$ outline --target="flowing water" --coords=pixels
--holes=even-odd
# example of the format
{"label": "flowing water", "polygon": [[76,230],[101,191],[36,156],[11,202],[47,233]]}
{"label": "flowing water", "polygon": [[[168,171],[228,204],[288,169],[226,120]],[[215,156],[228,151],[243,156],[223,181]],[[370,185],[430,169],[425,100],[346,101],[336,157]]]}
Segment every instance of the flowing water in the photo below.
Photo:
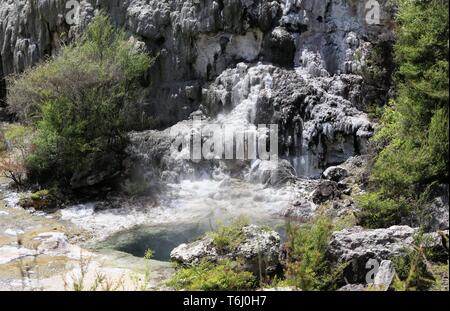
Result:
{"label": "flowing water", "polygon": [[[237,218],[243,217],[255,224],[268,225],[282,233],[287,220],[279,215],[295,200],[306,196],[311,190],[311,181],[300,181],[277,188],[251,183],[243,179],[233,179],[222,172],[220,180],[209,179],[183,180],[178,184],[167,184],[167,190],[160,197],[157,205],[146,208],[129,205],[113,210],[95,211],[95,204],[78,205],[61,211],[62,219],[67,220],[93,233],[96,238],[90,246],[97,248],[111,248],[142,257],[147,249],[152,249],[155,253],[155,258],[159,260],[168,260],[172,249],[180,244],[192,241],[207,232],[215,229],[220,223],[228,223]],[[273,80],[266,65],[250,67],[241,63],[231,72],[232,90],[232,104],[231,111],[220,114],[211,122],[225,125],[235,132],[256,130],[255,124],[257,103],[262,94],[268,98],[272,97]],[[145,156],[153,150],[144,148],[137,151]],[[299,159],[298,166],[306,166],[305,159]],[[223,95],[223,90],[219,88],[216,92]],[[190,135],[190,130],[184,134]]]}
{"label": "flowing water", "polygon": [[[151,248],[154,252],[157,261],[168,261],[172,250],[180,244],[190,242],[223,224],[229,223],[238,218],[244,218],[253,224],[268,225],[283,234],[286,224],[286,219],[282,217],[283,211],[290,207],[294,201],[305,197],[310,193],[314,182],[310,180],[301,180],[279,187],[266,187],[265,185],[252,183],[244,179],[234,179],[222,172],[219,179],[209,179],[183,180],[176,184],[167,184],[163,193],[158,197],[157,204],[150,202],[146,204],[134,204],[132,200],[125,200],[119,208],[100,210],[96,208],[97,202],[72,206],[61,210],[50,217],[54,217],[59,221],[69,223],[84,232],[85,240],[80,245],[96,252],[113,251],[130,254],[136,257],[143,257],[146,251]],[[219,114],[213,123],[218,123],[232,128],[235,132],[252,130],[256,131],[255,122],[258,97],[263,93],[267,98],[272,96],[273,81],[265,66],[260,66],[248,69],[239,64],[234,77],[232,108],[228,113]],[[18,197],[15,193],[5,191],[4,201],[9,206],[17,205]],[[299,155],[294,155],[292,160],[298,171],[301,166],[309,166],[309,159],[298,158]],[[143,154],[150,150],[142,150]],[[42,217],[48,217],[43,213]]]}
{"label": "flowing water", "polygon": [[185,180],[178,184],[169,184],[168,189],[156,207],[145,208],[132,206],[128,206],[113,210],[95,211],[95,203],[75,206],[62,210],[61,217],[92,233],[96,236],[88,246],[96,248],[111,248],[142,257],[147,249],[152,249],[155,254],[155,259],[165,261],[169,259],[170,251],[180,244],[195,240],[206,232],[214,230],[218,225],[228,223],[238,218],[242,217],[255,224],[268,225],[282,233],[287,220],[280,216],[281,212],[300,195],[309,191],[308,183],[303,184],[304,188],[298,185],[289,185],[279,188],[268,188],[258,184],[252,184],[241,180],[227,179],[221,182],[207,179],[194,181]]}

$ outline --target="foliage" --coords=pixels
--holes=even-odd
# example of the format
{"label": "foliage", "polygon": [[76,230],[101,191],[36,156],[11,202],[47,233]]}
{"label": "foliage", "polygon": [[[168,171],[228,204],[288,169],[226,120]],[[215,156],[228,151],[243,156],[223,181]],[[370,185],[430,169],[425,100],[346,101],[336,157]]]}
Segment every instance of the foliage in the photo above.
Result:
{"label": "foliage", "polygon": [[[220,291],[231,290],[246,290],[255,289],[258,285],[262,285],[266,280],[263,280],[262,271],[259,271],[259,277],[253,272],[246,271],[240,259],[222,259],[217,262],[212,262],[204,260],[197,265],[190,267],[182,267],[178,266],[179,269],[170,281],[168,285],[176,289],[195,290],[209,290]],[[226,225],[222,224],[213,232],[207,234],[212,240],[214,246],[219,254],[226,254],[234,252],[244,241],[245,237],[243,233],[243,228],[249,225],[249,221],[244,217],[239,217],[232,222]],[[263,227],[263,230],[267,229]]]}
{"label": "foliage", "polygon": [[149,260],[153,258],[154,256],[154,251],[150,249],[149,249],[145,252],[144,257],[144,259]]}
{"label": "foliage", "polygon": [[27,176],[26,163],[27,158],[32,151],[32,146],[30,143],[33,133],[31,128],[19,125],[13,125],[8,128],[4,135],[5,143],[7,150],[0,160],[0,175],[12,180],[17,187],[22,187]]}
{"label": "foliage", "polygon": [[425,198],[421,193],[432,184],[448,182],[449,135],[448,106],[449,95],[448,90],[448,2],[437,0],[417,1],[399,0],[397,43],[395,47],[396,60],[399,68],[396,79],[397,98],[385,110],[380,127],[373,141],[379,153],[376,158],[371,172],[369,193],[360,198],[362,224],[370,226],[387,226],[398,224],[402,217],[415,212],[418,207],[417,202]]}
{"label": "foliage", "polygon": [[50,195],[50,191],[46,189],[45,189],[43,190],[42,190],[32,193],[31,198],[33,201],[37,201],[41,200],[46,197]]}
{"label": "foliage", "polygon": [[[126,99],[124,92],[136,92],[134,79],[139,79],[149,67],[153,60],[143,53],[136,50],[131,42],[127,40],[125,32],[114,28],[106,15],[100,14],[94,18],[81,38],[74,45],[64,46],[57,56],[49,59],[36,67],[29,69],[21,76],[9,78],[11,86],[8,93],[8,99],[9,109],[24,121],[33,121],[33,119],[41,119],[40,105],[50,100],[65,99],[82,103],[82,99],[89,99],[90,92],[105,96],[111,90],[111,98],[115,97],[120,100]],[[95,87],[100,89],[95,91]]]}
{"label": "foliage", "polygon": [[217,264],[206,261],[202,261],[198,266],[183,268],[176,272],[176,273],[169,282],[168,285],[178,290],[182,289],[187,290],[218,291],[237,291],[254,289],[257,283],[254,275],[250,272],[243,271],[240,267],[239,263],[229,260],[225,260]]}
{"label": "foliage", "polygon": [[428,258],[433,256],[423,247],[426,243],[422,235],[418,235],[415,242],[412,250],[406,251],[404,255],[394,259],[394,263],[396,270],[396,276],[393,285],[394,289],[398,291],[421,291],[429,289],[436,281],[430,270],[431,265]]}
{"label": "foliage", "polygon": [[144,255],[145,265],[144,274],[143,278],[140,282],[136,282],[138,288],[142,291],[147,291],[149,288],[149,286],[151,275],[150,261],[154,256],[154,251],[150,249],[147,249]]}
{"label": "foliage", "polygon": [[9,108],[24,122],[36,128],[36,136],[34,140],[36,148],[27,164],[32,176],[40,180],[50,177],[67,186],[75,173],[101,165],[108,165],[119,168],[127,140],[126,132],[140,126],[136,120],[141,120],[142,112],[136,103],[140,101],[142,91],[139,89],[142,78],[152,63],[152,59],[145,54],[136,50],[131,42],[126,39],[125,31],[114,29],[107,16],[101,14],[93,19],[82,37],[73,45],[63,47],[57,56],[27,71],[21,76],[11,79],[11,86],[8,96]]}
{"label": "foliage", "polygon": [[449,290],[448,286],[449,270],[449,264],[447,260],[447,263],[443,264],[432,264],[430,267],[430,271],[431,273],[434,277],[435,281],[432,288],[433,290],[442,291],[447,291]]}
{"label": "foliage", "polygon": [[286,279],[285,283],[307,291],[331,289],[335,282],[343,270],[343,266],[333,271],[328,265],[326,258],[326,251],[334,228],[330,219],[323,216],[318,216],[314,223],[301,226],[290,225],[288,229],[288,235],[286,247],[287,251],[287,258],[285,275]]}
{"label": "foliage", "polygon": [[333,221],[334,231],[340,231],[345,229],[354,227],[357,225],[358,221],[356,216],[352,211],[351,213],[345,214],[341,216],[334,219]]}
{"label": "foliage", "polygon": [[371,228],[389,227],[392,224],[397,224],[401,223],[402,219],[408,215],[409,211],[407,203],[387,197],[383,198],[383,193],[379,192],[371,192],[357,198],[358,205],[361,211],[358,215],[359,223],[363,226]]}
{"label": "foliage", "polygon": [[234,221],[229,225],[222,225],[214,232],[209,234],[213,240],[214,245],[219,251],[224,253],[232,251],[242,243],[243,239],[242,228],[248,225],[249,223],[247,219],[240,217]]}

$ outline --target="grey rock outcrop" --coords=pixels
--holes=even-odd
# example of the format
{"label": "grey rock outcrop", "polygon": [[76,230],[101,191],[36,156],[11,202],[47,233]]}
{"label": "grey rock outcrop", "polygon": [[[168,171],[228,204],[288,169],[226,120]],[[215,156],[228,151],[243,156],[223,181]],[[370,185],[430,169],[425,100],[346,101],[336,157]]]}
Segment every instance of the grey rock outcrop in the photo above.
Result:
{"label": "grey rock outcrop", "polygon": [[249,225],[242,228],[242,241],[232,249],[219,249],[214,243],[213,239],[208,236],[189,244],[183,244],[179,246],[172,251],[170,256],[172,260],[186,266],[191,266],[199,264],[203,260],[217,262],[224,259],[239,260],[243,262],[243,269],[250,271],[256,274],[262,273],[273,274],[278,268],[279,262],[280,238],[278,233],[253,225]]}
{"label": "grey rock outcrop", "polygon": [[[384,260],[389,260],[403,255],[407,252],[412,250],[417,234],[419,230],[406,226],[394,226],[389,228],[383,229],[366,230],[360,227],[355,227],[337,232],[333,234],[327,253],[330,260],[333,264],[338,265],[351,262],[346,272],[347,279],[352,283],[364,282],[367,271],[366,264],[371,260],[375,260],[380,263]],[[448,233],[435,233],[423,235],[424,247],[438,253],[446,253],[448,260],[448,246],[444,245],[446,238],[442,234],[448,236]]]}
{"label": "grey rock outcrop", "polygon": [[312,199],[315,204],[319,204],[335,198],[339,198],[341,194],[337,183],[333,181],[321,181],[312,195]]}
{"label": "grey rock outcrop", "polygon": [[[139,163],[143,168],[139,170],[144,173],[147,180],[153,183],[157,183],[160,181],[173,182],[177,182],[180,178],[195,177],[196,172],[200,172],[200,169],[196,170],[196,164],[190,160],[190,154],[187,155],[183,153],[189,151],[182,148],[181,152],[177,149],[186,137],[190,142],[192,131],[191,122],[181,122],[163,131],[154,130],[130,134],[131,143],[127,149],[129,166],[132,167]],[[209,161],[202,161],[201,164],[210,165]]]}
{"label": "grey rock outcrop", "polygon": [[303,200],[298,200],[294,202],[285,209],[282,211],[281,215],[290,219],[295,219],[295,220],[304,222],[309,221],[313,218],[317,209],[317,206],[312,202],[306,199],[301,199]]}
{"label": "grey rock outcrop", "polygon": [[344,168],[338,166],[334,166],[326,169],[322,175],[323,178],[326,179],[337,182],[339,182],[343,179],[349,175],[348,171]]}
{"label": "grey rock outcrop", "polygon": [[[63,33],[67,34],[67,41],[72,40],[80,34],[93,16],[101,9],[109,14],[114,24],[124,27],[130,34],[143,43],[147,50],[152,54],[159,53],[158,63],[150,74],[154,83],[151,87],[153,96],[148,98],[148,112],[159,117],[161,127],[173,124],[188,117],[198,106],[201,84],[219,73],[237,60],[246,61],[254,61],[260,55],[264,35],[261,30],[270,30],[281,7],[277,3],[276,7],[269,2],[232,0],[225,3],[213,1],[155,0],[95,1],[91,0],[73,1],[76,9],[71,15],[73,7],[66,8],[67,0],[31,1],[9,1],[0,3],[0,36],[1,58],[3,65],[3,75],[20,72],[36,63],[45,57],[54,55],[58,49]],[[74,17],[72,25],[69,16]],[[160,105],[161,101],[167,104]]]}
{"label": "grey rock outcrop", "polygon": [[194,266],[200,264],[201,260],[213,261],[213,262],[217,261],[218,255],[217,251],[214,245],[212,238],[207,237],[189,244],[182,244],[175,248],[170,254],[171,260],[182,264],[186,266]]}
{"label": "grey rock outcrop", "polygon": [[[225,120],[229,123],[266,124],[278,124],[279,128],[280,155],[292,160],[295,169],[300,176],[320,175],[325,167],[343,162],[355,154],[364,153],[367,147],[367,140],[372,136],[373,126],[369,121],[366,114],[357,109],[350,98],[346,97],[344,93],[357,93],[362,80],[358,75],[343,75],[334,77],[326,76],[315,77],[303,72],[304,69],[288,70],[265,64],[249,65],[240,62],[236,68],[225,70],[205,91],[204,107],[210,114],[215,115],[221,112],[230,112]],[[316,66],[326,73],[321,63]]]}
{"label": "grey rock outcrop", "polygon": [[[65,0],[31,1],[21,1],[7,0],[0,3],[0,58],[2,65],[1,76],[20,72],[44,58],[55,54],[62,41],[68,42],[79,35],[99,9],[108,13],[115,24],[124,27],[130,34],[143,43],[149,52],[160,55],[157,66],[150,74],[154,82],[151,87],[153,96],[148,98],[148,111],[161,117],[161,126],[167,126],[185,118],[198,107],[202,85],[218,76],[221,72],[240,61],[251,62],[259,60],[281,65],[299,65],[301,52],[297,47],[305,46],[314,51],[319,51],[325,45],[325,62],[330,73],[349,71],[359,68],[348,54],[364,44],[360,42],[363,35],[371,40],[379,40],[381,32],[389,40],[389,23],[384,23],[380,26],[371,26],[360,21],[365,14],[364,3],[348,1],[337,2],[329,0],[319,4],[309,1],[229,0],[225,1],[141,0],[110,1],[106,0],[86,0],[69,3]],[[391,10],[382,10],[382,23],[390,18]],[[163,101],[167,105],[158,105]]]}

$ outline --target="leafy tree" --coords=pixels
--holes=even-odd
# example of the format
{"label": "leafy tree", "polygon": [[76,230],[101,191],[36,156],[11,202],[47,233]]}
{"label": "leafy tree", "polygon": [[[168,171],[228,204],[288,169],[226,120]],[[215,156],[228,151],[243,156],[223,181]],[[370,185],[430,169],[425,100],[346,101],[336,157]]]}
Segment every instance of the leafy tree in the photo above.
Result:
{"label": "leafy tree", "polygon": [[449,44],[449,32],[448,1],[434,0],[398,0],[399,7],[397,41],[395,48],[396,60],[399,67],[396,78],[397,95],[395,101],[386,108],[381,127],[373,141],[380,150],[372,169],[370,193],[362,197],[360,201],[363,210],[362,223],[370,227],[386,226],[397,224],[410,216],[412,210],[418,208],[417,202],[422,201],[422,193],[431,183],[448,183],[449,131],[448,117],[449,113],[448,68]]}
{"label": "leafy tree", "polygon": [[5,131],[4,138],[6,146],[6,149],[4,153],[0,152],[0,175],[11,180],[18,187],[22,187],[27,176],[26,163],[27,158],[32,151],[32,147],[30,143],[33,134],[33,130],[31,128],[18,125],[12,125]]}
{"label": "leafy tree", "polygon": [[[29,175],[43,182],[50,180],[55,181],[64,186],[70,185],[74,188],[93,185],[104,180],[119,170],[127,142],[127,131],[147,126],[135,120],[142,120],[142,112],[138,104],[142,95],[142,79],[154,60],[144,53],[137,50],[127,38],[124,31],[114,28],[107,16],[101,14],[94,18],[80,39],[72,45],[63,47],[59,55],[12,79],[8,98],[10,110],[16,114],[23,122],[30,124],[36,129],[35,150],[28,160]],[[98,171],[97,175],[86,180],[94,171]]]}
{"label": "leafy tree", "polygon": [[282,284],[296,287],[306,291],[319,290],[334,290],[342,279],[344,270],[347,266],[347,263],[333,269],[327,260],[326,254],[332,234],[335,229],[333,222],[327,216],[319,215],[312,223],[301,225],[289,225],[286,246],[285,279]]}
{"label": "leafy tree", "polygon": [[205,260],[198,265],[191,267],[186,267],[178,270],[168,283],[168,285],[178,290],[187,290],[218,291],[235,291],[250,290],[255,288],[257,284],[255,276],[251,272],[243,271],[238,262],[228,260],[224,260],[216,264]]}

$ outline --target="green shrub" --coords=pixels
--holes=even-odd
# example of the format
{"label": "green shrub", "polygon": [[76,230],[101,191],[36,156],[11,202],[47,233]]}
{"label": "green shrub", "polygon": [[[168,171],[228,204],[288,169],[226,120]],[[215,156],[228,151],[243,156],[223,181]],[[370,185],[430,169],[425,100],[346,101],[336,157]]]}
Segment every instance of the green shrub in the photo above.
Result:
{"label": "green shrub", "polygon": [[359,196],[357,199],[358,206],[361,211],[358,215],[358,223],[363,226],[370,228],[378,228],[389,227],[393,225],[401,223],[402,220],[410,214],[410,210],[407,203],[402,201],[383,197],[383,193],[377,192],[372,192]]}
{"label": "green shrub", "polygon": [[392,259],[396,270],[396,274],[393,285],[394,289],[398,291],[414,291],[437,290],[448,290],[448,284],[445,284],[445,278],[448,278],[449,273],[448,266],[448,252],[441,248],[432,248],[428,247],[432,242],[434,238],[423,234],[423,232],[419,232],[414,238],[413,248],[403,250],[402,255]]}
{"label": "green shrub", "polygon": [[22,208],[34,208],[35,210],[39,210],[53,208],[57,207],[59,201],[57,195],[51,190],[44,189],[35,192],[28,196],[24,196],[20,199],[19,204]]}
{"label": "green shrub", "polygon": [[33,133],[33,129],[32,128],[17,124],[15,124],[8,127],[4,134],[4,138],[6,143],[13,152],[24,153],[30,148],[30,141],[32,137]]}
{"label": "green shrub", "polygon": [[396,79],[396,99],[385,109],[381,124],[374,138],[373,142],[378,152],[376,156],[369,181],[369,194],[359,199],[363,212],[363,224],[371,226],[384,226],[398,224],[403,216],[414,216],[420,214],[418,202],[424,199],[422,192],[429,189],[433,184],[448,183],[449,135],[448,113],[449,109],[448,76],[448,31],[449,27],[448,2],[437,0],[420,1],[398,0],[398,27],[395,51],[398,68]]}
{"label": "green shrub", "polygon": [[33,135],[33,130],[32,128],[19,125],[11,125],[3,134],[5,142],[5,150],[0,158],[0,175],[9,179],[12,180],[17,187],[22,187],[27,177],[27,173],[26,164],[27,158],[32,151],[33,146],[32,146],[31,142]]}
{"label": "green shrub", "polygon": [[441,291],[449,291],[448,278],[449,280],[449,264],[447,260],[447,263],[443,264],[432,264],[430,267],[430,271],[432,275],[433,275],[435,280],[433,285],[432,290]]}
{"label": "green shrub", "polygon": [[415,239],[413,250],[406,250],[403,255],[393,259],[396,271],[396,276],[393,285],[394,289],[398,291],[422,291],[427,290],[434,285],[436,281],[434,276],[429,269],[431,266],[429,259],[432,255],[429,250],[427,250],[422,246],[427,243],[423,240],[423,235],[419,234]]}
{"label": "green shrub", "polygon": [[220,252],[225,253],[233,251],[237,247],[243,242],[244,237],[242,233],[242,229],[249,224],[248,220],[242,217],[240,217],[228,225],[222,225],[214,232],[210,234],[213,240],[214,245],[218,250]]}
{"label": "green shrub", "polygon": [[206,261],[201,262],[198,266],[183,268],[176,272],[176,273],[168,283],[169,286],[177,290],[191,290],[214,291],[235,291],[250,290],[255,288],[257,284],[255,276],[250,272],[242,271],[239,264],[236,262],[225,260],[217,264]]}
{"label": "green shrub", "polygon": [[50,191],[45,189],[43,190],[42,190],[32,193],[31,198],[33,201],[37,201],[41,200],[50,195]]}
{"label": "green shrub", "polygon": [[334,229],[330,219],[323,216],[319,216],[314,223],[305,225],[290,225],[288,228],[288,236],[286,244],[287,258],[285,273],[286,280],[284,283],[306,291],[331,289],[342,271],[341,268],[333,271],[329,266],[326,257],[326,253],[332,233]]}
{"label": "green shrub", "polygon": [[340,231],[349,228],[355,227],[358,223],[357,215],[354,214],[356,213],[350,212],[352,213],[345,214],[338,217],[333,220],[334,231]]}
{"label": "green shrub", "polygon": [[[253,289],[264,282],[261,275],[258,277],[253,272],[245,271],[239,259],[233,260],[227,259],[217,262],[211,262],[204,260],[198,265],[191,267],[178,267],[179,269],[169,283],[170,286],[176,289],[197,290],[212,290],[216,291],[235,290],[248,290]],[[245,217],[239,217],[229,224],[219,226],[216,231],[206,234],[212,238],[213,244],[221,256],[235,251],[239,245],[243,243],[245,239],[242,229],[250,223]]]}
{"label": "green shrub", "polygon": [[67,187],[76,173],[108,167],[109,171],[114,172],[120,170],[125,148],[127,144],[127,132],[139,126],[142,119],[142,111],[138,104],[143,94],[140,84],[144,75],[152,63],[152,59],[145,54],[136,50],[133,45],[127,38],[124,31],[115,29],[105,15],[99,15],[93,19],[82,37],[73,45],[63,47],[57,56],[27,71],[22,75],[10,81],[11,86],[8,96],[9,107],[20,119],[36,128],[35,149],[27,164],[31,175],[41,182],[55,181]]}

